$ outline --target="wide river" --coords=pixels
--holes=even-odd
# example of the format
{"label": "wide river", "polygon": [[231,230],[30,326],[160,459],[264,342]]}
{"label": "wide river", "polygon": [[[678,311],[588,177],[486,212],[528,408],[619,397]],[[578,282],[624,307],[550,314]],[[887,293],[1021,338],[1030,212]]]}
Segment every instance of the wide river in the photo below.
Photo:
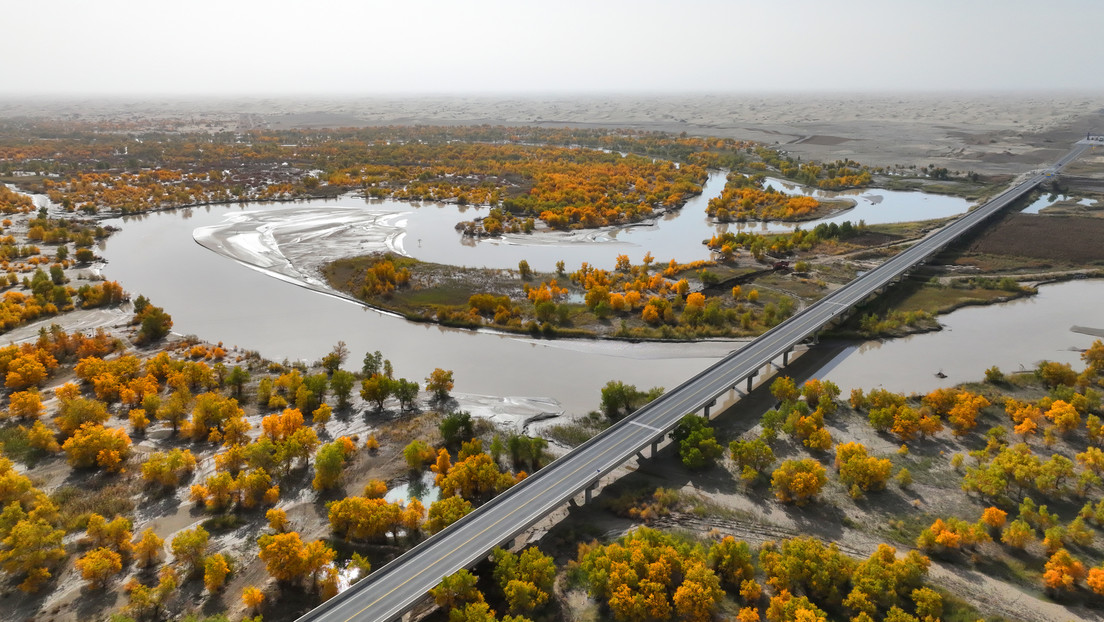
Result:
{"label": "wide river", "polygon": [[[270,359],[317,360],[339,341],[346,341],[353,354],[346,367],[357,368],[363,352],[379,350],[394,363],[397,375],[422,381],[435,367],[455,370],[457,392],[505,397],[504,407],[580,413],[597,408],[600,388],[613,378],[643,387],[674,386],[742,344],[738,342],[644,343],[531,339],[412,323],[297,284],[318,285],[314,269],[331,257],[387,248],[425,260],[460,265],[512,268],[524,258],[537,270],[551,270],[559,259],[572,269],[583,261],[610,268],[618,254],[627,254],[636,264],[649,250],[658,261],[706,259],[710,253],[700,242],[732,225],[713,225],[704,215],[705,203],[723,189],[724,174],[713,173],[700,196],[649,225],[567,235],[517,236],[476,242],[462,239],[452,225],[485,214],[485,209],[347,198],[293,203],[207,206],[131,217],[113,223],[123,228],[99,246],[99,253],[109,261],[103,273],[135,294],[142,293],[173,315],[174,331],[257,351]],[[847,348],[822,371],[844,388],[882,386],[897,390],[920,391],[980,377],[994,363],[1009,372],[1043,358],[1072,362],[1093,339],[1069,331],[1071,325],[1102,327],[1097,309],[1104,303],[1104,289],[1099,282],[1078,282],[1045,287],[1034,299],[988,308],[962,310],[944,318],[948,331],[889,342]],[[855,201],[856,208],[831,220],[865,220],[868,224],[947,217],[964,212],[969,205],[961,199],[916,193],[869,190],[845,195]],[[754,229],[779,229],[781,225],[755,225]],[[945,380],[933,376],[942,369]]]}

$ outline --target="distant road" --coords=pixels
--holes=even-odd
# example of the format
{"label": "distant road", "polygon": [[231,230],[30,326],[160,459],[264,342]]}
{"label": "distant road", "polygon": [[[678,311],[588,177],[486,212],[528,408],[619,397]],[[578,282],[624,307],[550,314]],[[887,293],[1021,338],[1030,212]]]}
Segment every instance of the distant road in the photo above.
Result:
{"label": "distant road", "polygon": [[697,412],[873,294],[1057,172],[1089,147],[1079,144],[1047,170],[1034,175],[939,230],[797,314],[593,438],[484,505],[445,530],[429,538],[346,591],[299,618],[299,622],[391,621],[399,618],[444,577],[479,561],[493,549],[518,535],[673,429],[685,414]]}

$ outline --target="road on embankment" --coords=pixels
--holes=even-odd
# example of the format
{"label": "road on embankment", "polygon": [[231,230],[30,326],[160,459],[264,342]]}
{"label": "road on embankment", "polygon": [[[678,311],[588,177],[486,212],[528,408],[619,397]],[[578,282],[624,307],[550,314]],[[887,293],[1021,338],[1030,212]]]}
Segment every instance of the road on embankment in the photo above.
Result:
{"label": "road on embankment", "polygon": [[1053,175],[1089,147],[1080,144],[1049,168],[1023,181],[815,303],[774,328],[555,461],[438,534],[432,536],[339,595],[299,618],[299,622],[391,621],[400,617],[446,576],[476,563],[494,547],[509,541],[672,430],[685,414],[697,412],[854,307],[890,284],[956,239]]}

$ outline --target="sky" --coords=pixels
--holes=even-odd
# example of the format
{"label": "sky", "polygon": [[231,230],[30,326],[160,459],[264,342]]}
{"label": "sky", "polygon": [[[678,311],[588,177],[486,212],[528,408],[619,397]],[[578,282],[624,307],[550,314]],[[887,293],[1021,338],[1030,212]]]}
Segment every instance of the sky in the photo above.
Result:
{"label": "sky", "polygon": [[45,3],[14,0],[4,8],[5,34],[0,39],[0,97],[77,96],[359,96],[417,94],[465,95],[469,94],[670,93],[1070,91],[1104,93],[1104,2],[1097,0],[733,0],[633,1],[521,0],[216,0],[54,0]]}

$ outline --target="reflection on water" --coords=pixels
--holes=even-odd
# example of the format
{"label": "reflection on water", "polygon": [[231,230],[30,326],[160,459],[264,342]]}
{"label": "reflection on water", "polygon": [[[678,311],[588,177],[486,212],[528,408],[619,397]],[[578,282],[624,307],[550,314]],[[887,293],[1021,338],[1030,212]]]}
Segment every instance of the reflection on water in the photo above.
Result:
{"label": "reflection on water", "polygon": [[[846,393],[851,389],[880,387],[899,392],[922,392],[984,378],[984,370],[995,365],[1006,373],[1031,370],[1043,359],[1071,364],[1076,369],[1083,367],[1079,352],[1091,345],[1095,338],[1070,331],[1073,326],[1104,328],[1104,280],[1081,280],[1039,287],[1038,295],[987,307],[968,307],[939,318],[944,330],[881,342],[868,342],[847,348],[815,374],[836,382]],[[936,377],[941,371],[947,378]]]}
{"label": "reflection on water", "polygon": [[417,499],[427,508],[440,498],[440,490],[435,483],[435,473],[426,471],[417,478],[413,479],[389,489],[385,496],[387,502],[405,505],[410,499]]}

